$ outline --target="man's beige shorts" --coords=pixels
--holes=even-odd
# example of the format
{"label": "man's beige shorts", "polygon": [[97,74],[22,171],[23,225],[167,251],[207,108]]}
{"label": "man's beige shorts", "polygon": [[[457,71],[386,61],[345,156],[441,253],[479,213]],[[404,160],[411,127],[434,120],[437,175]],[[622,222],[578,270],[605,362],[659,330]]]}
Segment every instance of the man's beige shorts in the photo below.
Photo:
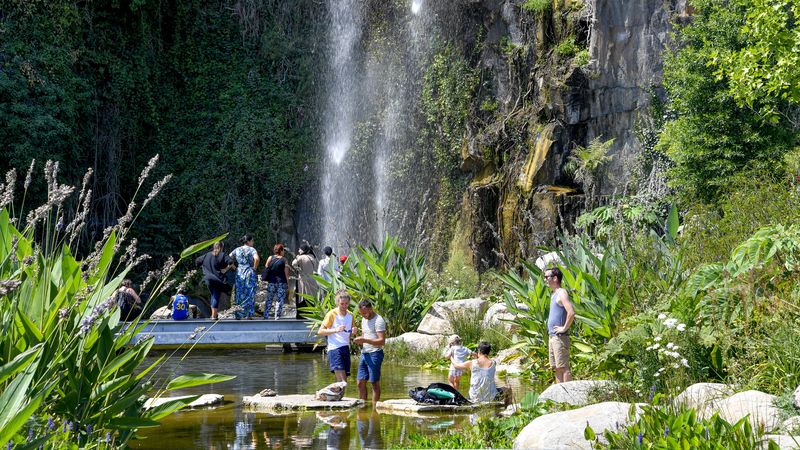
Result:
{"label": "man's beige shorts", "polygon": [[549,336],[549,361],[551,368],[555,369],[558,368],[569,368],[570,337],[567,335]]}

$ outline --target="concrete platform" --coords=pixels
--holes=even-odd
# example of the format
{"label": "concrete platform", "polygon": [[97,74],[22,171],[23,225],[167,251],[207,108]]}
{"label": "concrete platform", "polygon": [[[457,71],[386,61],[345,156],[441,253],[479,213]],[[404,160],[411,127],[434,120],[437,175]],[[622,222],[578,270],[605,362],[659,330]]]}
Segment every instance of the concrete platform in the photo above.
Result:
{"label": "concrete platform", "polygon": [[315,400],[313,395],[295,394],[297,395],[280,395],[271,397],[251,396],[247,396],[243,397],[243,403],[246,410],[253,411],[274,411],[297,410],[339,410],[355,408],[364,405],[363,400],[345,397],[340,401],[323,401]]}
{"label": "concrete platform", "polygon": [[317,342],[318,336],[310,334],[309,323],[302,319],[258,320],[224,320],[214,321],[206,319],[180,321],[166,320],[152,320],[145,327],[134,339],[134,342],[149,336],[154,336],[156,346],[163,345],[171,346],[178,345],[231,345],[293,343],[313,344]]}
{"label": "concrete platform", "polygon": [[379,412],[400,415],[406,415],[418,417],[422,413],[471,413],[481,409],[494,408],[498,408],[503,406],[503,402],[496,402],[474,403],[466,405],[457,406],[451,405],[439,405],[421,404],[409,398],[410,399],[394,399],[382,401],[376,404],[376,408]]}

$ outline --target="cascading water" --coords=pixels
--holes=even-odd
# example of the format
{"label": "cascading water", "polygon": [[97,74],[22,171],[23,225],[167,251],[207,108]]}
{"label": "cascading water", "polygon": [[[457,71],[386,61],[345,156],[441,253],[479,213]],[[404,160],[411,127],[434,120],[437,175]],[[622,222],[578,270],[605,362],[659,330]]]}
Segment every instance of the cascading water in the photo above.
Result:
{"label": "cascading water", "polygon": [[[413,0],[405,11],[398,11],[389,26],[377,33],[365,21],[368,6],[356,0],[328,0],[329,15],[328,32],[328,60],[326,76],[326,100],[323,141],[325,148],[321,191],[322,220],[320,232],[315,234],[322,238],[321,245],[330,245],[341,254],[354,244],[368,244],[380,241],[386,231],[397,236],[403,227],[415,219],[408,210],[408,180],[396,182],[396,172],[408,171],[409,160],[418,134],[416,104],[432,39],[431,28],[432,16],[426,13],[423,0]],[[423,177],[414,177],[420,185],[428,182]]]}
{"label": "cascading water", "polygon": [[354,124],[358,102],[359,69],[358,50],[361,38],[362,20],[359,0],[328,0],[330,22],[328,26],[328,78],[326,84],[328,99],[325,112],[325,126],[323,140],[325,147],[325,160],[323,168],[322,204],[323,208],[322,234],[323,242],[340,247],[344,246],[348,237],[347,233],[353,216],[353,200],[357,194],[358,186],[346,167],[345,160],[353,143]]}

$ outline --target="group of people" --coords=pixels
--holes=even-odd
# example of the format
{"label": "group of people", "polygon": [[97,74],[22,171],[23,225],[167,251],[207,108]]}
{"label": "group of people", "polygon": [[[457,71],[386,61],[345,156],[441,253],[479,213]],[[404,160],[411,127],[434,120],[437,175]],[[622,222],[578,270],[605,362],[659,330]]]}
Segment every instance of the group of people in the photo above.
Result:
{"label": "group of people", "polygon": [[[239,307],[235,310],[235,319],[252,319],[255,315],[255,298],[258,285],[258,277],[257,273],[261,260],[254,246],[254,238],[250,235],[246,235],[241,238],[241,245],[226,255],[222,242],[215,243],[213,250],[197,258],[196,264],[203,269],[204,280],[211,294],[211,319],[217,319],[222,294],[233,295],[233,304]],[[280,318],[288,296],[290,279],[293,271],[297,276],[297,284],[296,293],[299,307],[308,298],[316,297],[319,287],[312,275],[316,274],[329,281],[334,273],[339,272],[347,257],[342,255],[337,261],[330,246],[323,249],[324,257],[318,261],[312,247],[307,243],[302,244],[291,264],[287,261],[285,246],[281,243],[276,243],[265,263],[260,279],[267,284],[267,293],[264,311],[264,320],[272,317],[276,320]],[[229,272],[236,273],[234,277],[227,276]]]}
{"label": "group of people", "polygon": [[374,311],[372,303],[368,300],[362,300],[358,305],[358,311],[361,318],[361,335],[355,325],[353,314],[348,311],[352,298],[346,290],[341,290],[336,293],[336,307],[327,313],[318,330],[317,335],[327,337],[327,354],[330,370],[334,375],[337,382],[346,382],[351,373],[350,348],[351,337],[353,343],[362,346],[357,372],[357,383],[360,399],[367,401],[367,382],[371,384],[372,402],[378,402],[380,398],[380,385],[381,369],[384,357],[383,349],[386,338],[386,321]]}

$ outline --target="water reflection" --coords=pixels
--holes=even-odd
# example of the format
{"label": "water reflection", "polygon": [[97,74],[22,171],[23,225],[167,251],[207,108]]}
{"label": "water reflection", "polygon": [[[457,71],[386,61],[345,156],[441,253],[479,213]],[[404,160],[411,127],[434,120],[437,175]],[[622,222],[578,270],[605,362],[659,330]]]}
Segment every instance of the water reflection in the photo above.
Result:
{"label": "water reflection", "polygon": [[[477,416],[457,415],[428,415],[409,417],[378,413],[370,405],[356,410],[344,411],[268,413],[247,411],[242,408],[242,395],[251,395],[265,388],[275,389],[279,394],[311,393],[333,381],[326,365],[318,354],[281,354],[279,350],[252,349],[248,350],[196,350],[182,362],[177,354],[161,371],[162,381],[187,372],[213,372],[237,375],[236,379],[223,384],[173,391],[170,395],[222,393],[229,403],[217,408],[181,412],[165,419],[159,428],[142,430],[143,440],[131,443],[131,448],[148,449],[292,449],[296,448],[331,449],[386,448],[402,442],[412,433],[434,434],[466,428]],[[387,363],[384,367],[382,382],[383,398],[405,398],[409,389],[446,379],[447,372],[395,366]],[[517,381],[510,380],[518,393],[521,387]],[[354,395],[354,387],[347,394]]]}

